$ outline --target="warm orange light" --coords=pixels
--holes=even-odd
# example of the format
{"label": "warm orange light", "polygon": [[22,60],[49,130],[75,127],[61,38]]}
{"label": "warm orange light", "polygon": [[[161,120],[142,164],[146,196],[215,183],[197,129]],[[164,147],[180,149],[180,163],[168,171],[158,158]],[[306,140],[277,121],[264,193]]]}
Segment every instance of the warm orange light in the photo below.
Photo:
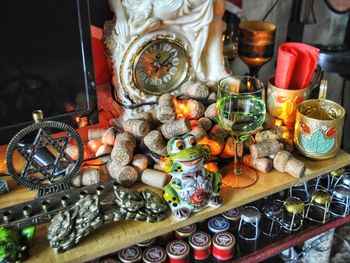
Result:
{"label": "warm orange light", "polygon": [[283,120],[279,119],[276,119],[275,124],[277,126],[282,126]]}
{"label": "warm orange light", "polygon": [[191,105],[191,101],[183,100],[174,100],[175,109],[177,116],[177,118],[188,118],[192,117],[190,115]]}
{"label": "warm orange light", "polygon": [[222,152],[224,145],[220,144],[218,141],[210,139],[207,136],[200,141],[199,140],[199,144],[204,144],[209,145],[211,153],[212,156],[216,156],[220,154]]}
{"label": "warm orange light", "polygon": [[216,162],[209,162],[204,164],[204,168],[205,168],[210,171],[213,172],[219,172],[219,168]]}

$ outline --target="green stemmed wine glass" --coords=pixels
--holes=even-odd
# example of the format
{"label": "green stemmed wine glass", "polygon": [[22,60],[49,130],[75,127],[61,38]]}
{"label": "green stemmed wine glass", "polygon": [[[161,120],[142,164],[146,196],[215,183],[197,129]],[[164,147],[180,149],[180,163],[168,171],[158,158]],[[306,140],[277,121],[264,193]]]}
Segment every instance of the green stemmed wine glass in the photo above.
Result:
{"label": "green stemmed wine glass", "polygon": [[264,85],[259,79],[248,76],[229,76],[219,81],[218,89],[218,98],[216,106],[216,115],[219,125],[230,133],[234,140],[234,149],[235,155],[233,164],[228,165],[222,169],[223,181],[224,184],[233,188],[242,188],[247,187],[255,183],[257,179],[257,174],[255,170],[249,167],[242,165],[243,151],[243,142],[263,124],[266,112],[264,100]]}

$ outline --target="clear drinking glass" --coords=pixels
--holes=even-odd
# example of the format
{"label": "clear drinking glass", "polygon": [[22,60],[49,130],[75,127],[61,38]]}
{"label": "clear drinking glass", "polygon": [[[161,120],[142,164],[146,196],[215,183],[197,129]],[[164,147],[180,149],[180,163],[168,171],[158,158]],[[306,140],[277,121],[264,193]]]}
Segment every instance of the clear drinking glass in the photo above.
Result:
{"label": "clear drinking glass", "polygon": [[222,169],[223,181],[224,184],[233,188],[240,188],[247,187],[255,183],[257,179],[257,172],[253,169],[242,165],[243,149],[243,142],[262,125],[265,119],[266,110],[264,100],[264,85],[259,79],[248,76],[228,76],[220,81],[218,87],[218,98],[216,106],[216,115],[219,125],[230,133],[234,140],[234,148],[235,155],[233,164],[228,165]]}

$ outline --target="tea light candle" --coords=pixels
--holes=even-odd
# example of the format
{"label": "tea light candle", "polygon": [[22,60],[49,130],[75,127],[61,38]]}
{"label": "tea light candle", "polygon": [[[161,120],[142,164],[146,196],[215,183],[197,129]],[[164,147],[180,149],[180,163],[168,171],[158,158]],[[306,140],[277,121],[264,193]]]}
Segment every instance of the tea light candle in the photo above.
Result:
{"label": "tea light candle", "polygon": [[214,234],[226,231],[229,229],[230,225],[229,220],[221,216],[217,216],[211,218],[208,223],[208,229]]}
{"label": "tea light candle", "polygon": [[118,256],[119,260],[123,263],[136,263],[141,262],[142,254],[142,252],[140,248],[136,246],[131,246],[121,250],[118,252]]}
{"label": "tea light candle", "polygon": [[189,260],[189,254],[190,248],[188,244],[184,241],[180,240],[174,240],[167,244],[166,249],[169,259],[169,263],[187,263]]}
{"label": "tea light candle", "polygon": [[230,233],[226,231],[214,235],[213,240],[213,256],[218,259],[221,260],[228,260],[233,257],[234,253],[235,237]]}
{"label": "tea light candle", "polygon": [[165,263],[166,261],[166,251],[162,248],[158,246],[153,246],[144,250],[142,258],[144,263]]}
{"label": "tea light candle", "polygon": [[176,230],[175,233],[175,239],[180,240],[182,240],[187,241],[189,236],[191,236],[196,230],[197,229],[196,224],[192,224],[187,226],[186,226]]}
{"label": "tea light candle", "polygon": [[204,260],[208,258],[211,254],[211,237],[208,233],[201,231],[197,231],[199,232],[195,232],[189,239],[189,242],[193,250],[193,258],[196,260]]}

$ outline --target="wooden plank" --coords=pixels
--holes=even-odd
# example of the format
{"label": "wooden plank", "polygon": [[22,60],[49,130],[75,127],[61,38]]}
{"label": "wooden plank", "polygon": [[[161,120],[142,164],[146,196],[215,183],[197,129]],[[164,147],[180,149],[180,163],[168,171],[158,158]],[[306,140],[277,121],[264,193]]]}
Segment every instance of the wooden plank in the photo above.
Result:
{"label": "wooden plank", "polygon": [[[128,221],[107,224],[94,232],[86,238],[76,247],[64,253],[56,255],[53,250],[48,247],[47,234],[47,225],[40,226],[31,251],[31,256],[27,262],[80,262],[90,260],[116,251],[127,246],[152,238],[192,223],[214,216],[232,208],[240,206],[287,188],[295,183],[302,182],[344,166],[350,164],[350,155],[342,151],[335,157],[328,160],[318,161],[314,161],[299,157],[305,162],[307,167],[306,174],[303,178],[297,179],[284,173],[280,173],[275,170],[268,174],[259,173],[259,178],[256,184],[248,188],[232,190],[224,187],[222,192],[222,196],[224,200],[224,206],[215,209],[209,208],[194,214],[188,219],[184,221],[176,221],[171,215],[163,221],[154,224],[142,222]],[[36,194],[22,188],[18,188],[10,193],[0,197],[0,208],[32,199]],[[159,195],[161,191],[157,189]]]}

